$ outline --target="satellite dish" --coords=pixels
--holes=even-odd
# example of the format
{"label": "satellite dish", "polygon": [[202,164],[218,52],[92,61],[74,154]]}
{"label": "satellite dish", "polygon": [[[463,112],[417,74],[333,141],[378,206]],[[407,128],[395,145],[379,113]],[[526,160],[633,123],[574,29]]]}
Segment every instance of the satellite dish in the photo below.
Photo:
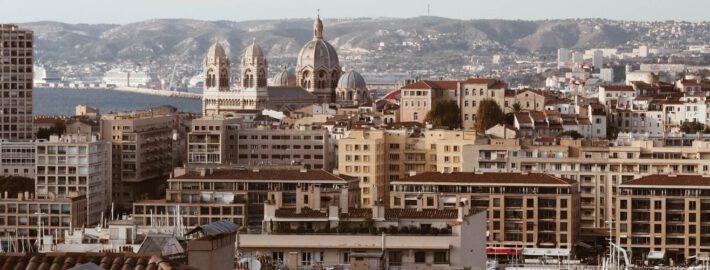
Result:
{"label": "satellite dish", "polygon": [[241,263],[245,263],[248,265],[249,269],[250,270],[260,270],[261,268],[261,262],[253,258],[245,258],[238,261]]}

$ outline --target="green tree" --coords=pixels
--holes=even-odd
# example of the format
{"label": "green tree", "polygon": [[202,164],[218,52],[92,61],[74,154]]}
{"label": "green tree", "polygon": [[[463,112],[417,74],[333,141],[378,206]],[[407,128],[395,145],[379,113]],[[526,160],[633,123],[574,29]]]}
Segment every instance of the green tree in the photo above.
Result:
{"label": "green tree", "polygon": [[479,132],[484,132],[488,129],[498,124],[504,123],[505,119],[505,115],[503,111],[495,100],[491,99],[483,99],[479,104],[476,116],[475,129]]}
{"label": "green tree", "polygon": [[32,193],[34,192],[34,180],[29,178],[17,176],[0,176],[0,193],[7,192],[9,197],[16,198],[18,193],[24,192],[26,191]]}
{"label": "green tree", "polygon": [[41,128],[36,132],[35,137],[38,139],[48,139],[52,135],[63,135],[66,129],[66,125],[64,123],[58,122],[53,127],[49,128]]}
{"label": "green tree", "polygon": [[431,110],[426,114],[425,121],[431,124],[435,127],[446,127],[450,129],[454,129],[461,128],[461,112],[456,101],[452,100],[443,100],[445,101],[440,101],[434,104]]}
{"label": "green tree", "polygon": [[557,137],[564,137],[568,136],[573,138],[574,139],[579,139],[583,137],[579,132],[572,130],[568,131],[566,131],[559,134]]}
{"label": "green tree", "polygon": [[704,132],[706,129],[705,125],[701,123],[697,122],[686,122],[681,125],[680,130],[685,133],[691,133],[689,134],[700,132]]}

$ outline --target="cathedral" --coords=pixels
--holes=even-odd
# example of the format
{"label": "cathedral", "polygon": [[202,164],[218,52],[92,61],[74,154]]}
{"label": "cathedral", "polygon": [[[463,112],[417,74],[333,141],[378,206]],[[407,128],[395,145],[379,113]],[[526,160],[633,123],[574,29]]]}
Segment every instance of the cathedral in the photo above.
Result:
{"label": "cathedral", "polygon": [[234,89],[230,86],[230,63],[224,48],[218,42],[211,46],[203,62],[205,72],[203,102],[203,115],[207,116],[219,114],[229,116],[241,110],[259,110],[264,109],[283,110],[292,110],[308,105],[319,103],[337,103],[341,105],[354,105],[370,101],[365,82],[359,73],[352,71],[342,74],[342,70],[336,50],[332,45],[323,39],[323,23],[318,15],[313,25],[313,39],[303,46],[298,55],[295,74],[284,70],[274,76],[268,85],[268,63],[262,49],[255,41],[245,49],[240,62],[240,70],[241,86]]}

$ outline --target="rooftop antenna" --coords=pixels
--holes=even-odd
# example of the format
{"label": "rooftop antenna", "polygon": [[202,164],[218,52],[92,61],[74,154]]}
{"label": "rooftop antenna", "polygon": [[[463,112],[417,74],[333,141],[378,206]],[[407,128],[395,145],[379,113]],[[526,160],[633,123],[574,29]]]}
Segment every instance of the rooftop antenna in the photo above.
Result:
{"label": "rooftop antenna", "polygon": [[427,16],[430,16],[430,4],[427,4]]}

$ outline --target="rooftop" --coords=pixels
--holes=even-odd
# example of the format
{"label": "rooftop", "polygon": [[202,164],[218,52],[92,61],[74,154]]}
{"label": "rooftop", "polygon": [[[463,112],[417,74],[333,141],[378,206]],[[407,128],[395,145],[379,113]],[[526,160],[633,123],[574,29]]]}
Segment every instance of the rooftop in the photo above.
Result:
{"label": "rooftop", "polygon": [[536,173],[488,173],[466,172],[441,173],[437,172],[425,172],[416,175],[393,181],[392,184],[413,183],[452,183],[475,184],[492,184],[496,185],[505,184],[528,184],[551,185],[565,185],[574,184],[573,180],[556,177],[548,174]]}
{"label": "rooftop", "polygon": [[710,177],[699,175],[649,175],[622,183],[622,186],[701,186],[706,188],[710,188]]}
{"label": "rooftop", "polygon": [[280,170],[253,170],[223,169],[216,169],[212,170],[206,170],[204,174],[198,171],[190,171],[183,175],[172,178],[175,179],[217,179],[240,180],[253,180],[276,181],[304,181],[313,180],[336,181],[345,181],[342,177],[333,174],[322,170],[290,170],[286,169]]}

